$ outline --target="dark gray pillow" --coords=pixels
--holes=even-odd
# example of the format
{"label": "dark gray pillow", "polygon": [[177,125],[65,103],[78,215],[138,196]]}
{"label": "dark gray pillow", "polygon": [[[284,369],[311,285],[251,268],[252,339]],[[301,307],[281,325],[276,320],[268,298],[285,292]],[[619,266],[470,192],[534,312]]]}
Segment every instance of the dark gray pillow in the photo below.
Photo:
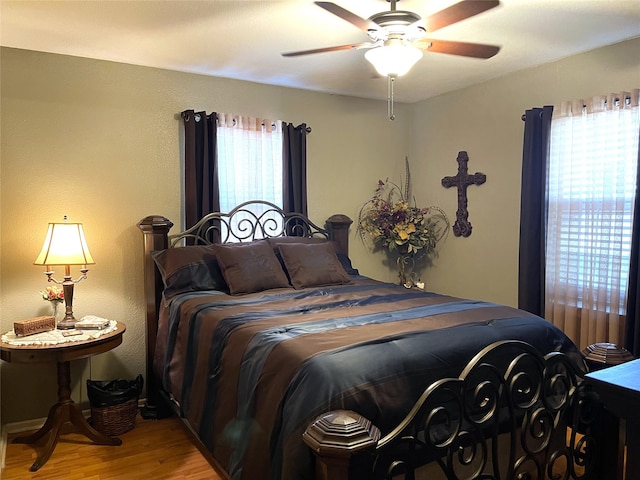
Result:
{"label": "dark gray pillow", "polygon": [[191,291],[218,290],[226,291],[227,287],[218,265],[213,246],[209,245],[170,248],[165,250],[151,252],[151,254],[159,270],[165,287],[164,292],[165,298],[169,299],[177,294]]}

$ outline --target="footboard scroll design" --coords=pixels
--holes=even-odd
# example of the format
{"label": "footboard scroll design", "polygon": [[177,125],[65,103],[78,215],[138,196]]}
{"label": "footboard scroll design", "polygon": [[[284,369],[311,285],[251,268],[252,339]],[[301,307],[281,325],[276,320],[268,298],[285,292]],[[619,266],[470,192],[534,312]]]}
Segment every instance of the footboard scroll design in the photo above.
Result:
{"label": "footboard scroll design", "polygon": [[[330,412],[319,417],[307,428],[303,438],[315,453],[318,479],[448,479],[587,479],[596,477],[599,446],[597,436],[600,405],[596,396],[582,384],[582,369],[567,355],[556,352],[543,356],[529,344],[519,341],[502,341],[490,345],[477,354],[457,378],[441,379],[429,385],[402,422],[380,439],[377,429],[357,413],[348,411]],[[343,471],[336,472],[336,458],[342,459]],[[325,476],[331,463],[333,470],[331,476]]]}

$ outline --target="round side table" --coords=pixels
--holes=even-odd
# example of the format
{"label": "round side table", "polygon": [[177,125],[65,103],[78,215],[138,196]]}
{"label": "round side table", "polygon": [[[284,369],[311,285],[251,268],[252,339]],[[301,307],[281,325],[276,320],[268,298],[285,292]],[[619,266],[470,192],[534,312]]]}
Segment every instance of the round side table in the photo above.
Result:
{"label": "round side table", "polygon": [[77,404],[71,398],[70,361],[88,357],[109,351],[121,344],[126,327],[123,323],[118,322],[115,330],[93,339],[63,343],[54,345],[16,345],[0,342],[0,358],[5,361],[19,363],[42,363],[57,362],[58,402],[51,407],[44,425],[36,432],[30,435],[15,438],[12,442],[31,444],[50,434],[43,450],[30,467],[30,471],[36,471],[46,463],[53,452],[60,436],[62,426],[69,421],[76,429],[76,432],[83,434],[97,444],[104,445],[121,445],[122,441],[115,437],[109,437],[95,430],[86,420]]}

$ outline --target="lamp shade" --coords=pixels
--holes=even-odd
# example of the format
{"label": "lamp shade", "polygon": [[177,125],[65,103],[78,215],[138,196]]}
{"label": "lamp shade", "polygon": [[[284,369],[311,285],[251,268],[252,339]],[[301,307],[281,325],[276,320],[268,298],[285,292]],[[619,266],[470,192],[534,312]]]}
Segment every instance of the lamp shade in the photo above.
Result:
{"label": "lamp shade", "polygon": [[34,263],[36,265],[86,265],[95,263],[89,251],[84,234],[82,224],[78,223],[49,223],[47,235],[41,251]]}
{"label": "lamp shade", "polygon": [[401,76],[407,73],[423,55],[423,52],[415,46],[406,44],[399,42],[387,42],[385,45],[368,50],[365,54],[365,58],[373,65],[380,75],[387,76]]}

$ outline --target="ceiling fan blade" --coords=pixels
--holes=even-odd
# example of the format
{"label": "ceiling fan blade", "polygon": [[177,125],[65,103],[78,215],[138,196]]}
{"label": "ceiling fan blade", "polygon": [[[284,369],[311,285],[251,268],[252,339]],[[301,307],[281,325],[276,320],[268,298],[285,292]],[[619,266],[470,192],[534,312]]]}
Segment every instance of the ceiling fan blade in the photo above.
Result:
{"label": "ceiling fan blade", "polygon": [[425,21],[427,32],[433,32],[447,26],[461,21],[498,6],[500,4],[499,0],[463,0],[432,15],[426,18]]}
{"label": "ceiling fan blade", "polygon": [[328,52],[346,50],[364,48],[369,48],[375,45],[371,43],[360,43],[356,44],[352,44],[337,46],[314,49],[309,50],[290,52],[280,54],[285,57],[292,57],[312,54]]}
{"label": "ceiling fan blade", "polygon": [[331,2],[317,1],[316,0],[315,4],[333,14],[354,25],[362,31],[367,32],[371,25],[369,21],[362,18],[347,10],[342,7]]}
{"label": "ceiling fan blade", "polygon": [[462,56],[485,59],[491,58],[499,52],[500,47],[490,45],[441,40],[424,39],[416,43],[416,46],[430,52],[441,53]]}

